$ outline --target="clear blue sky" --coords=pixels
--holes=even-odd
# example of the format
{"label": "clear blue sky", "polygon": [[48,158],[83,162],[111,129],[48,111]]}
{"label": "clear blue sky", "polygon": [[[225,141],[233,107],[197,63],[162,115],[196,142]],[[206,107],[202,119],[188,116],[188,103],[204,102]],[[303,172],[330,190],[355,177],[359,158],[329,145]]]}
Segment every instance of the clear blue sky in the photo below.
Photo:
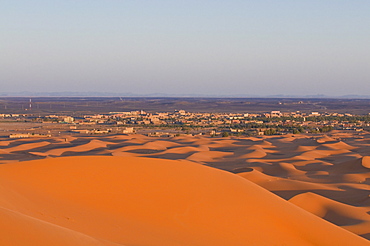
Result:
{"label": "clear blue sky", "polygon": [[205,94],[224,95],[242,94],[271,95],[275,94],[296,95],[324,94],[334,96],[351,94],[370,95],[370,0],[364,0],[205,0],[168,1],[164,0],[24,0],[0,1],[0,92],[37,91],[47,92],[60,91],[94,91],[132,93]]}

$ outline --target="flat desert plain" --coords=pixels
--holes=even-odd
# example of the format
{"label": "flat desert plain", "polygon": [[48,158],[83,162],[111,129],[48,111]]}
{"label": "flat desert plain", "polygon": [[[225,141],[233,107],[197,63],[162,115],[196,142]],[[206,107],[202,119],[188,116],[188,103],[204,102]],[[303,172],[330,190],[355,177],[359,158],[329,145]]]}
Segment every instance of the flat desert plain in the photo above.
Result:
{"label": "flat desert plain", "polygon": [[168,245],[234,245],[370,245],[370,134],[366,132],[356,133],[333,131],[325,135],[297,135],[219,138],[183,136],[172,138],[154,138],[136,134],[76,137],[9,139],[0,139],[0,245],[124,245],[128,246],[147,245],[163,246]]}

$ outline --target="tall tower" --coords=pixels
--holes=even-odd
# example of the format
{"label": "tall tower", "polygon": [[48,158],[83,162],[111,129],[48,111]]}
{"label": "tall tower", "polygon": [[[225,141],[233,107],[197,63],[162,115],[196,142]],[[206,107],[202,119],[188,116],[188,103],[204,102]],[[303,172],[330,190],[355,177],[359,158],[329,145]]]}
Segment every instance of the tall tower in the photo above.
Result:
{"label": "tall tower", "polygon": [[29,110],[32,110],[32,99],[30,98]]}

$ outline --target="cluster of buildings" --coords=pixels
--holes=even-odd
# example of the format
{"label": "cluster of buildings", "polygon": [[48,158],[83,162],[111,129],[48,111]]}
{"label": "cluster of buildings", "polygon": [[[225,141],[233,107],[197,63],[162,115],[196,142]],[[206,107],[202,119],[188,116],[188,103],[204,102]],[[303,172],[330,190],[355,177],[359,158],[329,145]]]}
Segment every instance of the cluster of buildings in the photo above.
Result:
{"label": "cluster of buildings", "polygon": [[[76,116],[68,115],[46,115],[42,116],[11,114],[0,114],[0,119],[10,119],[23,122],[52,123],[63,125],[68,125],[68,132],[72,133],[87,134],[96,134],[119,133],[129,134],[135,132],[144,133],[151,136],[172,136],[176,134],[192,134],[227,135],[225,132],[231,135],[254,135],[300,133],[315,133],[328,131],[333,129],[344,130],[351,130],[360,131],[369,129],[370,115],[360,116],[348,114],[311,112],[312,113],[294,112],[287,112],[273,111],[266,113],[193,113],[182,110],[177,110],[173,112],[164,112],[150,113],[142,111],[116,112],[112,112],[105,114],[97,114]],[[26,134],[21,137],[31,136],[30,134]]]}

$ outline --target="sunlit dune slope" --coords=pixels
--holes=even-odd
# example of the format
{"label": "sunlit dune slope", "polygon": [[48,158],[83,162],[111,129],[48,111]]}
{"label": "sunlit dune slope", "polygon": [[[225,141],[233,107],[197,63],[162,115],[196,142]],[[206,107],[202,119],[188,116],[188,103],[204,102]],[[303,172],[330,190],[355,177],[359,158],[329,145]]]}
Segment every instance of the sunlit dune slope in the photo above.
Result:
{"label": "sunlit dune slope", "polygon": [[369,245],[368,241],[328,222],[276,196],[246,179],[230,173],[186,161],[178,161],[137,157],[104,157],[91,156],[56,158],[0,165],[0,245],[156,245],[160,246],[171,245],[234,245]]}

